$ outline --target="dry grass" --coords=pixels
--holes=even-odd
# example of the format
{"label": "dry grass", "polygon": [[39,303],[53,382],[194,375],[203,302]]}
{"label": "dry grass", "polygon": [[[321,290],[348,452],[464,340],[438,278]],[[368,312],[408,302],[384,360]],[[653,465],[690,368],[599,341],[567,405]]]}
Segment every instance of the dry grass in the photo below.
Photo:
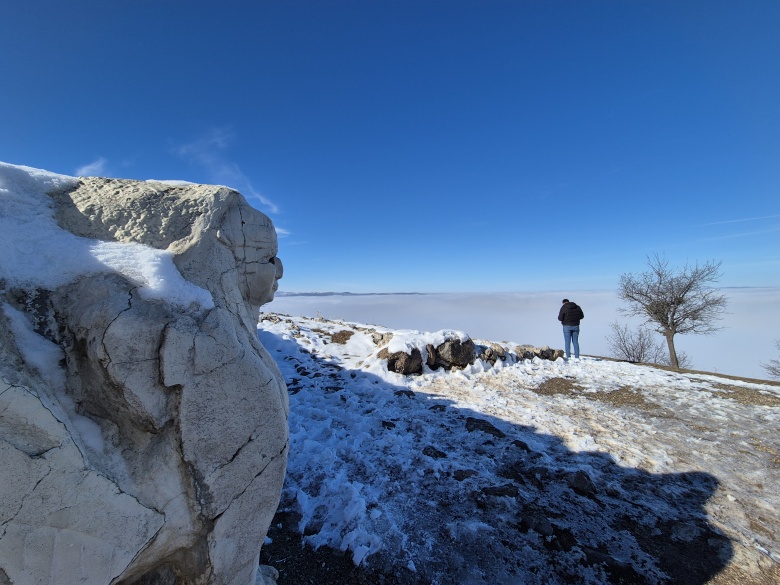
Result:
{"label": "dry grass", "polygon": [[530,388],[530,390],[537,394],[545,396],[550,396],[558,394],[571,395],[577,394],[577,391],[582,390],[582,387],[565,378],[560,378],[556,377],[545,381],[535,388]]}

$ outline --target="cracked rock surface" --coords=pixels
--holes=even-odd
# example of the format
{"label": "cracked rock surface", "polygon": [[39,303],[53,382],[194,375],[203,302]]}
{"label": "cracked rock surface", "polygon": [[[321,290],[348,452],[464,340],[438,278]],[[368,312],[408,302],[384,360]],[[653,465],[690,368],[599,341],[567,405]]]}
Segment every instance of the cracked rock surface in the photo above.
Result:
{"label": "cracked rock surface", "polygon": [[13,584],[70,582],[125,585],[150,583],[255,584],[260,548],[278,504],[287,464],[289,404],[285,384],[276,364],[254,334],[259,307],[272,299],[282,271],[272,222],[235,191],[222,187],[90,178],[83,178],[49,193],[53,217],[61,229],[90,240],[141,245],[168,251],[184,279],[208,292],[214,305],[174,303],[140,294],[139,283],[117,270],[93,271],[57,287],[22,286],[0,273],[0,522],[0,582]]}

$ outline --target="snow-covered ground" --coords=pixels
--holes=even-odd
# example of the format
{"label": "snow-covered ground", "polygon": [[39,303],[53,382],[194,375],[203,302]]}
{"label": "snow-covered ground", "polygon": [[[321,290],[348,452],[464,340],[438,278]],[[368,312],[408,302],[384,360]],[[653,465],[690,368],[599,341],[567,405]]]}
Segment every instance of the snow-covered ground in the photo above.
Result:
{"label": "snow-covered ground", "polygon": [[744,583],[759,574],[776,576],[780,561],[780,387],[709,375],[684,373],[591,358],[576,361],[508,360],[492,365],[480,361],[463,371],[426,370],[423,375],[406,377],[387,371],[372,333],[393,333],[392,350],[438,342],[442,334],[395,331],[349,322],[261,313],[258,336],[280,365],[291,399],[289,468],[281,507],[301,517],[297,529],[312,547],[325,545],[348,552],[356,563],[391,571],[413,583],[704,583],[728,566]]}

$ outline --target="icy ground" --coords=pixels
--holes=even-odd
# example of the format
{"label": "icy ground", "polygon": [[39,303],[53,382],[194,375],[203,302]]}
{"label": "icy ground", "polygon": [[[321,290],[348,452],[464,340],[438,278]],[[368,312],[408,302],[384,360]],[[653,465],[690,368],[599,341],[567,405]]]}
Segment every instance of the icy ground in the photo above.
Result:
{"label": "icy ground", "polygon": [[443,334],[394,331],[352,323],[261,313],[258,336],[278,363],[288,385],[291,404],[289,469],[280,508],[301,518],[295,527],[311,547],[327,546],[348,552],[356,564],[395,574],[399,583],[509,584],[604,583],[771,583],[780,578],[780,385],[695,373],[677,373],[655,368],[586,357],[579,361],[505,360],[492,365],[479,361],[468,369],[406,377],[387,372],[372,334],[393,333],[392,349],[433,342]]}

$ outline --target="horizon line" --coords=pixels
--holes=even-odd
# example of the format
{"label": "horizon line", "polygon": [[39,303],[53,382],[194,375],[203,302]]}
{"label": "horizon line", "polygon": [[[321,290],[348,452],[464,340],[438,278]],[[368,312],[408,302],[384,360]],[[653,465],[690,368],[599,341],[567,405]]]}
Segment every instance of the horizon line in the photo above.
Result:
{"label": "horizon line", "polygon": [[[563,293],[565,289],[546,289],[542,290],[485,291],[438,291],[428,292],[412,291],[368,292],[336,291],[277,291],[276,296],[282,297],[305,296],[379,296],[402,295],[430,295],[453,294],[473,295],[478,294],[492,295],[499,294],[522,294]],[[728,290],[739,289],[767,289],[780,288],[780,285],[731,285],[711,288]],[[594,292],[614,292],[614,289],[594,289],[586,288],[576,290],[570,289],[567,294]]]}

